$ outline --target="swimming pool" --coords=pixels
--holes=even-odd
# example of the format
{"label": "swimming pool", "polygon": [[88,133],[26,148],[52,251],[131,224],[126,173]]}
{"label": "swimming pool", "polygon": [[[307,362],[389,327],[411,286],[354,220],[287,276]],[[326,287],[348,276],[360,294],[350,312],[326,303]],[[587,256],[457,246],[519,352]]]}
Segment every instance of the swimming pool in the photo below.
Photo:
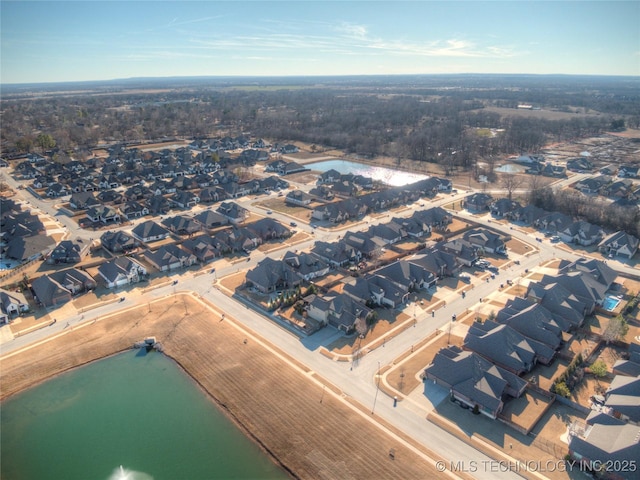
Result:
{"label": "swimming pool", "polygon": [[607,297],[606,297],[603,303],[602,308],[606,310],[607,311],[614,311],[620,302],[621,300],[615,297],[609,296]]}

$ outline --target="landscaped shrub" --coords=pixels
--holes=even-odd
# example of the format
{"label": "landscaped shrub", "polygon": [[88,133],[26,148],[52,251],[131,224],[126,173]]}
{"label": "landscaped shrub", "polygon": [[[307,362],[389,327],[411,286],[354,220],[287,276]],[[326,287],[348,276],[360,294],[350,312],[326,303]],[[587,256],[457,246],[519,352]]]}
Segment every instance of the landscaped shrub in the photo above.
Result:
{"label": "landscaped shrub", "polygon": [[557,383],[554,383],[551,388],[552,392],[563,397],[568,398],[570,397],[570,391],[566,384],[567,383],[561,382]]}

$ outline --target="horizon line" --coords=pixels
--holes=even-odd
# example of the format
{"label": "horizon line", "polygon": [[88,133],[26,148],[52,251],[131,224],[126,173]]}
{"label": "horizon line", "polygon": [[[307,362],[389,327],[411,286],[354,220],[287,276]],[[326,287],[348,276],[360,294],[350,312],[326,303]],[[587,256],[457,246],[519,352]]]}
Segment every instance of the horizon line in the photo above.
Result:
{"label": "horizon line", "polygon": [[477,72],[455,73],[395,73],[383,74],[379,73],[369,74],[335,74],[331,75],[305,74],[272,75],[268,74],[259,74],[251,75],[239,74],[217,75],[189,75],[121,77],[108,79],[67,80],[14,82],[6,83],[0,82],[0,87],[9,86],[23,86],[73,84],[92,83],[108,83],[122,81],[137,81],[195,79],[266,79],[309,78],[307,79],[320,78],[379,77],[437,77],[452,76],[456,77],[469,76],[497,76],[512,77],[519,76],[542,77],[589,77],[612,78],[636,78],[640,79],[640,75],[610,74],[543,73],[483,73]]}

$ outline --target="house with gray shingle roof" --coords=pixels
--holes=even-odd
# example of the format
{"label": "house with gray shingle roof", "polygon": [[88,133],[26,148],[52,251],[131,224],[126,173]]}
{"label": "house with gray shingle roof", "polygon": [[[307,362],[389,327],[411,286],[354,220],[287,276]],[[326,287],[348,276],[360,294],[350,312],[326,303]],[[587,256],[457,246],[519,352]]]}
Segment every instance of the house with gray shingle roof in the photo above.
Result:
{"label": "house with gray shingle roof", "polygon": [[629,376],[620,375],[616,375],[613,379],[605,394],[605,406],[611,409],[613,417],[638,425],[640,425],[640,376],[634,378]]}
{"label": "house with gray shingle roof", "polygon": [[474,193],[464,198],[463,204],[465,208],[472,212],[481,212],[489,209],[490,206],[493,201],[493,197],[491,195],[484,193]]}
{"label": "house with gray shingle roof", "polygon": [[31,235],[29,236],[23,236],[12,238],[7,242],[4,251],[4,256],[8,258],[16,260],[20,262],[27,262],[45,256],[55,246],[56,242],[52,237],[45,235]]}
{"label": "house with gray shingle roof", "polygon": [[190,238],[184,241],[181,245],[185,250],[192,254],[202,263],[207,263],[222,255],[222,251],[216,247],[216,243],[213,238],[207,235],[201,235],[194,238]]}
{"label": "house with gray shingle roof", "polygon": [[148,220],[135,226],[132,230],[132,235],[140,241],[146,243],[166,239],[170,234],[169,230],[152,220]]}
{"label": "house with gray shingle roof", "polygon": [[368,307],[345,294],[337,294],[335,295],[328,295],[324,297],[316,296],[310,304],[308,308],[308,314],[311,318],[324,324],[333,326],[338,329],[349,333],[353,331],[359,321],[366,323],[366,319],[373,312]]}
{"label": "house with gray shingle roof", "polygon": [[89,219],[93,222],[100,222],[105,224],[110,223],[120,223],[120,215],[119,211],[115,208],[110,206],[104,205],[98,205],[89,208],[86,210],[86,214]]}
{"label": "house with gray shingle roof", "polygon": [[191,266],[197,262],[197,257],[176,245],[164,245],[156,251],[145,250],[144,255],[145,258],[149,263],[160,271],[166,271],[178,268]]}
{"label": "house with gray shingle roof", "polygon": [[[575,329],[581,326],[584,321],[585,316],[590,313],[594,307],[593,303],[585,303],[584,299],[580,299],[563,285],[553,281],[555,277],[550,277],[545,279],[545,283],[539,282],[531,282],[528,286],[526,294],[526,298],[537,302],[555,315],[558,315],[571,324],[567,330]],[[572,282],[562,282],[570,284]]]}
{"label": "house with gray shingle roof", "polygon": [[103,279],[107,288],[116,288],[125,285],[142,281],[147,273],[146,268],[141,264],[131,257],[123,256],[102,264],[98,268],[98,273]]}
{"label": "house with gray shingle roof", "polygon": [[181,235],[192,235],[202,230],[202,224],[191,217],[184,215],[175,215],[177,216],[167,217],[162,221],[162,225],[172,232]]}
{"label": "house with gray shingle roof", "polygon": [[441,242],[436,245],[437,249],[450,254],[454,255],[458,263],[467,266],[471,266],[479,257],[479,248],[466,240],[458,238],[447,242]]}
{"label": "house with gray shingle roof", "polygon": [[63,240],[55,247],[47,257],[46,261],[48,264],[69,263],[80,263],[89,252],[91,242],[87,239],[77,238],[74,240]]}
{"label": "house with gray shingle roof", "polygon": [[618,255],[627,258],[631,258],[637,251],[640,244],[640,240],[634,236],[630,235],[623,231],[618,231],[607,236],[599,243],[598,248],[601,252],[610,255]]}
{"label": "house with gray shingle roof", "polygon": [[518,376],[531,371],[539,359],[546,364],[552,360],[555,352],[543,345],[528,339],[509,326],[486,320],[485,322],[472,324],[464,340],[463,348],[477,353],[495,364],[512,372]]}
{"label": "house with gray shingle roof", "polygon": [[112,253],[124,253],[135,249],[140,245],[136,238],[126,232],[120,231],[108,231],[103,233],[100,238],[102,246]]}
{"label": "house with gray shingle roof", "polygon": [[411,261],[403,259],[394,262],[377,270],[376,274],[384,277],[399,285],[407,286],[411,290],[421,290],[435,287],[437,279],[434,273],[426,269],[419,264]]}
{"label": "house with gray shingle roof", "polygon": [[20,314],[29,310],[29,305],[23,293],[10,291],[0,287],[0,325],[8,323]]}
{"label": "house with gray shingle roof", "polygon": [[83,210],[92,207],[101,205],[100,203],[93,193],[88,191],[80,191],[72,194],[69,201],[69,206],[76,210]]}
{"label": "house with gray shingle roof", "polygon": [[[580,462],[584,462],[584,468],[588,469],[598,462],[602,465],[606,465],[610,462],[617,462],[621,465],[632,460],[640,458],[640,426],[627,423],[604,413],[592,410],[586,420],[586,425],[573,425],[569,428],[568,443],[570,456]],[[639,479],[637,472],[628,471],[622,476],[608,477],[612,478],[618,478]]]}
{"label": "house with gray shingle roof", "polygon": [[228,219],[231,224],[237,224],[243,222],[249,216],[249,211],[241,206],[234,202],[223,202],[217,207],[216,211]]}
{"label": "house with gray shingle roof", "polygon": [[292,289],[302,283],[302,277],[296,274],[294,269],[288,263],[281,260],[275,260],[267,257],[261,261],[252,269],[247,272],[246,277],[246,282],[251,286],[263,293],[269,293],[279,290]]}
{"label": "house with gray shingle roof", "polygon": [[584,221],[576,221],[557,233],[561,240],[567,243],[573,243],[584,246],[592,245],[600,241],[604,235],[604,231],[600,226]]}
{"label": "house with gray shingle roof", "polygon": [[507,370],[493,364],[481,356],[471,351],[464,351],[454,345],[439,350],[432,362],[424,371],[425,379],[432,381],[448,389],[454,399],[472,409],[477,406],[480,413],[494,420],[503,409],[505,401],[509,398],[519,398],[524,392],[528,383]]}
{"label": "house with gray shingle roof", "polygon": [[313,253],[335,267],[344,266],[350,263],[356,263],[360,261],[362,254],[358,249],[346,244],[343,242],[335,242],[331,243],[320,241],[316,241],[311,251]]}
{"label": "house with gray shingle roof", "polygon": [[223,226],[228,224],[229,220],[226,217],[219,213],[210,209],[206,209],[197,214],[193,218],[201,224],[204,228],[209,230]]}
{"label": "house with gray shingle roof", "polygon": [[483,228],[466,231],[463,235],[463,238],[471,244],[481,248],[484,252],[500,254],[506,254],[506,246],[504,240],[500,235],[496,234],[489,230]]}
{"label": "house with gray shingle roof", "polygon": [[614,375],[625,375],[633,377],[637,377],[640,376],[640,344],[636,343],[631,343],[628,348],[628,358],[621,358],[617,360],[613,366],[612,371]]}
{"label": "house with gray shingle roof", "polygon": [[67,302],[72,300],[72,293],[58,282],[48,275],[45,274],[31,281],[31,287],[33,291],[35,301],[47,308],[60,306]]}
{"label": "house with gray shingle roof", "polygon": [[95,289],[97,285],[95,279],[85,271],[75,268],[71,268],[58,271],[49,274],[50,277],[57,281],[74,295],[85,292],[90,291]]}

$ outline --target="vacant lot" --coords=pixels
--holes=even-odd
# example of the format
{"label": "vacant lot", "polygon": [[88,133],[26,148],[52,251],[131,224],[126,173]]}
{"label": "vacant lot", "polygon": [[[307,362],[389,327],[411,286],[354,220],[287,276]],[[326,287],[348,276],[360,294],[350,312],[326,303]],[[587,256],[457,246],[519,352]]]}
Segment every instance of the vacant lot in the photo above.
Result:
{"label": "vacant lot", "polygon": [[[294,360],[241,328],[228,316],[222,322],[219,314],[189,295],[179,295],[77,328],[40,346],[1,359],[0,379],[3,399],[61,372],[129,348],[135,342],[153,334],[163,344],[166,354],[179,363],[225,412],[296,478],[332,479],[391,478],[413,479],[436,478],[437,473],[431,462],[375,423],[367,411],[343,400],[335,388],[328,384],[325,392],[322,384],[310,377],[305,369]],[[394,460],[389,455],[390,449],[394,449]]]}

